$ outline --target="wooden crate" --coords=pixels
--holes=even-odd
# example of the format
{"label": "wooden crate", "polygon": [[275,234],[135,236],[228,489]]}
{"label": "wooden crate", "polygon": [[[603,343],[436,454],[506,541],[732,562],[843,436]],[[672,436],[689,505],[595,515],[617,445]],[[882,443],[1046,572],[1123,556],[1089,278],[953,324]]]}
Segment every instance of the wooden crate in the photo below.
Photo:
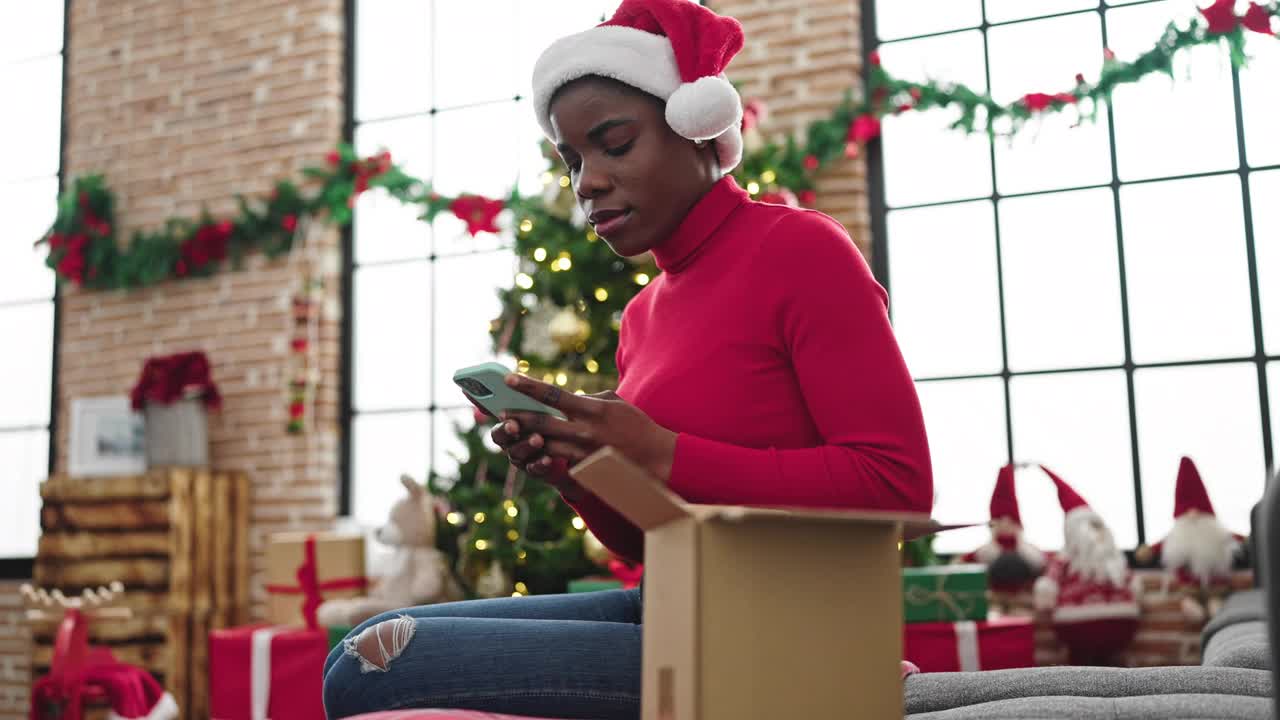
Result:
{"label": "wooden crate", "polygon": [[[134,611],[130,620],[96,623],[90,626],[90,641],[110,647],[118,659],[147,668],[165,683],[187,718],[205,718],[208,714],[208,629],[248,622],[249,586],[248,518],[249,484],[246,475],[195,468],[167,468],[138,476],[103,478],[52,477],[42,484],[41,536],[34,568],[34,580],[40,587],[60,589],[69,596],[119,579],[127,589],[120,604]],[[46,670],[51,659],[55,624],[35,624],[33,664],[38,673]]]}

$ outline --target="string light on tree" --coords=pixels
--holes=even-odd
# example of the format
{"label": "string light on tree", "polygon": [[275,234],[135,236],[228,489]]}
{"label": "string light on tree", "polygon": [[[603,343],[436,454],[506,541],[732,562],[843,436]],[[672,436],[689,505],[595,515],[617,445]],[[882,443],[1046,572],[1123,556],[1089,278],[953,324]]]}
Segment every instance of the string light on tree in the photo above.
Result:
{"label": "string light on tree", "polygon": [[646,286],[650,282],[650,278],[648,274],[641,272],[643,273],[638,273],[634,276],[634,280],[636,284],[642,286]]}
{"label": "string light on tree", "polygon": [[609,299],[609,294],[607,290],[603,287],[599,287],[595,289],[594,294],[595,299],[599,302],[605,302]]}
{"label": "string light on tree", "polygon": [[581,517],[575,516],[571,522],[574,529],[581,531],[586,528],[585,522],[583,521]]}
{"label": "string light on tree", "polygon": [[486,514],[483,512],[476,512],[473,518],[476,524],[483,524],[486,520]]}
{"label": "string light on tree", "polygon": [[543,247],[539,247],[534,250],[533,257],[536,262],[542,262],[546,260],[547,256],[547,250]]}
{"label": "string light on tree", "polygon": [[533,278],[525,273],[519,273],[515,279],[516,285],[522,289],[528,290],[532,288],[534,284]]}

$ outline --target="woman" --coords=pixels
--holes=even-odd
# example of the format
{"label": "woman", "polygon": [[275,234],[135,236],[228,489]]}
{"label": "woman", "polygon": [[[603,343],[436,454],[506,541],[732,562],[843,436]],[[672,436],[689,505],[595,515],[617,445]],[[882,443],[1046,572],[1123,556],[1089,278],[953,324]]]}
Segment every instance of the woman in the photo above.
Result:
{"label": "woman", "polygon": [[[564,159],[582,208],[599,235],[622,257],[652,251],[663,273],[630,303],[623,317],[617,361],[621,380],[615,393],[581,397],[522,376],[508,377],[511,387],[564,411],[567,421],[523,413],[504,418],[491,435],[513,461],[554,483],[606,546],[626,558],[643,559],[643,534],[609,506],[574,483],[566,468],[601,446],[613,446],[689,501],[698,503],[871,508],[928,512],[932,497],[931,467],[919,402],[889,324],[884,293],[841,225],[820,213],[753,202],[726,174],[741,160],[740,100],[719,73],[742,45],[741,27],[688,0],[625,0],[609,23],[558,41],[539,60],[534,72],[535,106],[544,129]],[[638,718],[642,600],[638,589],[478,601],[424,607],[378,617],[356,628],[326,667],[325,702],[330,717],[401,707],[451,707],[563,718]]]}

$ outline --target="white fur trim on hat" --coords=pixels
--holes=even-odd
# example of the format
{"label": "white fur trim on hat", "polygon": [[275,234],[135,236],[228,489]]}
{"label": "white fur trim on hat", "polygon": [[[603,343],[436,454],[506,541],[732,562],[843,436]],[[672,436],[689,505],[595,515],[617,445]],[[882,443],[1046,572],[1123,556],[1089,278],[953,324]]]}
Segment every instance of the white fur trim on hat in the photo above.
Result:
{"label": "white fur trim on hat", "polygon": [[611,78],[655,96],[666,103],[665,117],[668,124],[677,134],[694,141],[715,140],[720,168],[727,173],[740,162],[742,155],[741,119],[742,107],[738,93],[723,75],[702,77],[691,83],[683,83],[672,45],[666,37],[630,27],[603,25],[559,39],[544,51],[535,64],[533,75],[533,105],[540,126],[547,138],[555,137],[550,118],[550,100],[563,85],[583,77],[594,75]]}
{"label": "white fur trim on hat", "polygon": [[694,140],[707,140],[716,138],[730,128],[738,126],[742,118],[741,102],[737,92],[722,74],[716,77],[702,77],[693,82],[680,85],[668,98],[665,114],[667,122],[678,135]]}

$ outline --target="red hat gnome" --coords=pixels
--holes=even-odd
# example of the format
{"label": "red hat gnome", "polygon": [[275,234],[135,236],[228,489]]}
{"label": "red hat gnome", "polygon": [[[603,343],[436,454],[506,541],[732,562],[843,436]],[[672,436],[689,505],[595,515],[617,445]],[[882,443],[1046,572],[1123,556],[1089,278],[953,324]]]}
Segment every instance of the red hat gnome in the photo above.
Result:
{"label": "red hat gnome", "polygon": [[559,39],[543,52],[535,64],[533,75],[534,110],[545,135],[553,137],[549,105],[559,87],[585,76],[601,76],[611,78],[646,92],[666,102],[665,121],[679,135],[693,141],[714,141],[720,168],[727,173],[741,161],[743,146],[741,123],[743,111],[740,96],[723,74],[730,60],[743,47],[744,34],[738,21],[719,15],[691,0],[623,0],[611,19],[591,29]]}
{"label": "red hat gnome", "polygon": [[1034,596],[1037,609],[1051,610],[1055,632],[1069,650],[1071,663],[1075,665],[1116,665],[1117,655],[1129,645],[1137,629],[1139,611],[1137,583],[1110,530],[1102,519],[1073,488],[1058,476],[1042,466],[1045,472],[1056,485],[1060,503],[1065,514],[1063,551],[1053,558],[1043,576],[1035,582]]}
{"label": "red hat gnome", "polygon": [[1007,464],[999,470],[990,503],[991,539],[985,544],[959,558],[961,562],[982,564],[988,567],[989,586],[996,593],[1010,594],[1029,589],[1044,568],[1045,557],[1042,551],[1025,540],[1015,489],[1015,470],[1026,465]]}
{"label": "red hat gnome", "polygon": [[[1218,519],[1196,465],[1189,457],[1183,456],[1180,462],[1175,488],[1173,527],[1165,538],[1139,555],[1146,562],[1154,555],[1166,571],[1164,583],[1167,590],[1171,584],[1184,594],[1182,608],[1189,619],[1198,622],[1215,613],[1221,607],[1222,597],[1229,589],[1232,567],[1242,539],[1223,526]],[[1201,596],[1206,596],[1204,604]]]}

